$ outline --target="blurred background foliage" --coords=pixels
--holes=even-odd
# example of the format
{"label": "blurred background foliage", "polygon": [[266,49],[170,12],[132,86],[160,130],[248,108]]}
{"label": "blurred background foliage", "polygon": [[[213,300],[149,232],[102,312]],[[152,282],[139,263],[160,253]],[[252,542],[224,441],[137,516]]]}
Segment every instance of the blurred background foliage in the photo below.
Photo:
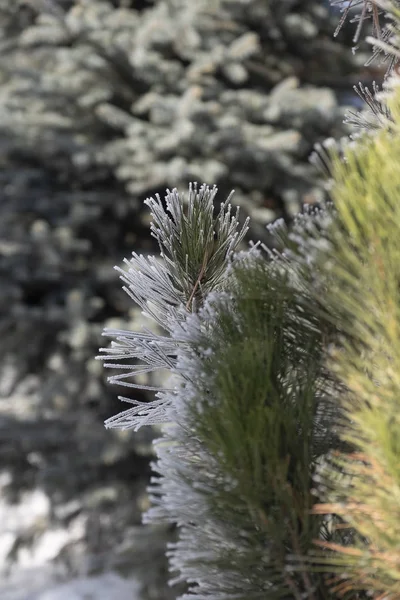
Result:
{"label": "blurred background foliage", "polygon": [[158,251],[149,234],[144,198],[173,187],[186,188],[189,180],[218,185],[220,200],[234,187],[236,203],[242,207],[242,217],[253,217],[248,239],[268,241],[265,224],[280,216],[289,222],[304,203],[320,203],[324,189],[308,160],[314,144],[330,137],[339,138],[350,131],[342,124],[345,107],[358,101],[351,87],[359,81],[367,85],[382,74],[364,68],[365,52],[351,53],[353,31],[344,29],[335,41],[332,36],[339,16],[323,0],[13,0],[0,0],[0,385],[0,523],[1,599],[38,600],[49,586],[95,574],[114,572],[130,578],[138,599],[173,599],[177,591],[168,589],[164,547],[174,531],[141,527],[140,511],[147,506],[146,486],[150,477],[151,442],[156,433],[149,429],[133,433],[104,430],[103,420],[121,410],[116,390],[107,386],[102,364],[95,360],[104,327],[140,329],[142,315],[123,292],[113,267],[133,250],[145,253]]}

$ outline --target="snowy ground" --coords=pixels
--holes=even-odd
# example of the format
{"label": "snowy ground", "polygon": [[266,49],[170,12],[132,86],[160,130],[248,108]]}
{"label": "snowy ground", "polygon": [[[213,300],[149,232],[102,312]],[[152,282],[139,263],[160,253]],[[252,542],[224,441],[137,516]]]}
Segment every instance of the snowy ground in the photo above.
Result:
{"label": "snowy ground", "polygon": [[49,582],[50,572],[44,568],[42,569],[37,568],[17,573],[0,585],[0,600],[140,600],[137,582],[131,579],[124,579],[113,572],[90,578],[78,578],[58,584]]}
{"label": "snowy ground", "polygon": [[[40,531],[40,524],[46,522],[50,508],[50,502],[44,493],[38,490],[24,494],[19,504],[9,505],[4,497],[0,497],[0,600],[140,600],[138,583],[133,579],[125,579],[113,572],[106,573],[93,577],[87,577],[83,572],[81,577],[68,578],[67,574],[53,562],[65,544],[78,542],[84,530],[84,523],[78,519],[72,522],[70,527],[47,530],[31,542],[30,548],[16,549],[16,541],[23,531],[26,536],[35,531]],[[8,554],[16,550],[15,562],[9,565]],[[6,482],[6,477],[3,473],[3,480],[0,479],[0,489]],[[84,572],[84,563],[81,568]]]}

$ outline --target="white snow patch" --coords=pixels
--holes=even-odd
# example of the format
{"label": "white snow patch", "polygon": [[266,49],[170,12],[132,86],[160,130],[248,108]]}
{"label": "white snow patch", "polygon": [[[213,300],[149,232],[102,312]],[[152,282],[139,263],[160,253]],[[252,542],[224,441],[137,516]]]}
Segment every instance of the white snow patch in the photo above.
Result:
{"label": "white snow patch", "polygon": [[39,595],[36,600],[128,600],[139,600],[138,589],[138,584],[133,580],[127,580],[114,573],[108,573],[97,577],[76,579],[64,584],[54,587]]}

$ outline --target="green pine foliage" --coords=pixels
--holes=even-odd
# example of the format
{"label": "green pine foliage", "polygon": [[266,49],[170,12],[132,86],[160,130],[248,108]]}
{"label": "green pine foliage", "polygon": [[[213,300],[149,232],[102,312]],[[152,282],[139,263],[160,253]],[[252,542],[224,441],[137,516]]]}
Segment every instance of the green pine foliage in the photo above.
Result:
{"label": "green pine foliage", "polygon": [[338,344],[330,360],[330,367],[347,391],[339,397],[348,423],[341,430],[340,437],[353,447],[353,452],[333,454],[327,466],[322,469],[320,489],[325,502],[314,507],[314,513],[334,513],[343,519],[346,527],[353,532],[352,545],[333,543],[323,544],[333,552],[322,557],[320,561],[336,571],[334,590],[338,593],[365,591],[376,597],[400,599],[400,363],[400,246],[398,189],[400,185],[398,166],[400,158],[400,90],[396,81],[396,87],[388,102],[394,122],[390,131],[384,131],[345,152],[345,161],[336,161],[333,192],[337,214],[330,234],[331,246],[327,257],[330,280],[326,303],[342,332],[342,343]]}
{"label": "green pine foliage", "polygon": [[234,267],[234,289],[231,296],[211,303],[206,325],[194,344],[194,371],[200,373],[186,399],[189,415],[187,421],[192,431],[211,455],[222,474],[213,489],[204,491],[212,517],[222,525],[225,521],[240,534],[241,543],[233,543],[228,553],[222,543],[217,544],[215,565],[208,564],[209,569],[221,569],[221,588],[228,572],[250,578],[251,583],[239,595],[237,588],[227,589],[224,598],[281,598],[306,594],[309,598],[318,590],[321,597],[325,597],[326,591],[322,580],[290,567],[290,554],[304,555],[311,548],[313,539],[320,535],[322,520],[310,514],[312,505],[311,484],[314,469],[318,456],[329,448],[331,441],[318,417],[328,409],[329,378],[325,372],[323,358],[323,328],[312,312],[310,298],[294,291],[287,272],[278,263],[267,264],[263,257]]}

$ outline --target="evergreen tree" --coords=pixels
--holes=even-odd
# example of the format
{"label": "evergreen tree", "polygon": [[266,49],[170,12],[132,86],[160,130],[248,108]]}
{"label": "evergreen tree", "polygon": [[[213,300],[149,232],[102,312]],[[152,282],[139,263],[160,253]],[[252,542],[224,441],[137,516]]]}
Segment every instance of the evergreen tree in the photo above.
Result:
{"label": "evergreen tree", "polygon": [[[282,598],[382,598],[400,599],[399,509],[400,486],[398,329],[400,325],[398,168],[400,97],[396,68],[400,13],[397,2],[360,2],[356,39],[365,18],[370,14],[378,39],[374,42],[389,58],[385,96],[371,97],[373,115],[386,117],[378,124],[365,123],[373,135],[361,135],[339,153],[334,148],[326,152],[332,178],[329,185],[330,203],[299,215],[291,229],[281,222],[270,228],[279,249],[272,251],[257,245],[242,254],[234,251],[241,234],[226,201],[214,222],[211,203],[216,191],[191,186],[187,202],[175,191],[167,193],[165,209],[160,199],[147,201],[153,212],[152,232],[160,246],[162,263],[134,255],[123,278],[128,294],[170,334],[165,339],[150,332],[105,332],[117,337],[106,357],[124,371],[112,381],[128,384],[137,369],[169,368],[171,375],[169,389],[159,390],[152,404],[133,401],[134,406],[106,423],[108,427],[137,428],[150,422],[164,422],[163,435],[156,443],[157,460],[151,492],[153,504],[144,519],[150,523],[168,520],[178,524],[179,540],[169,548],[170,568],[190,587],[182,599],[212,600]],[[129,360],[141,356],[144,367],[132,367]],[[345,18],[353,3],[342,3]],[[380,20],[384,16],[388,21],[383,35]]]}

